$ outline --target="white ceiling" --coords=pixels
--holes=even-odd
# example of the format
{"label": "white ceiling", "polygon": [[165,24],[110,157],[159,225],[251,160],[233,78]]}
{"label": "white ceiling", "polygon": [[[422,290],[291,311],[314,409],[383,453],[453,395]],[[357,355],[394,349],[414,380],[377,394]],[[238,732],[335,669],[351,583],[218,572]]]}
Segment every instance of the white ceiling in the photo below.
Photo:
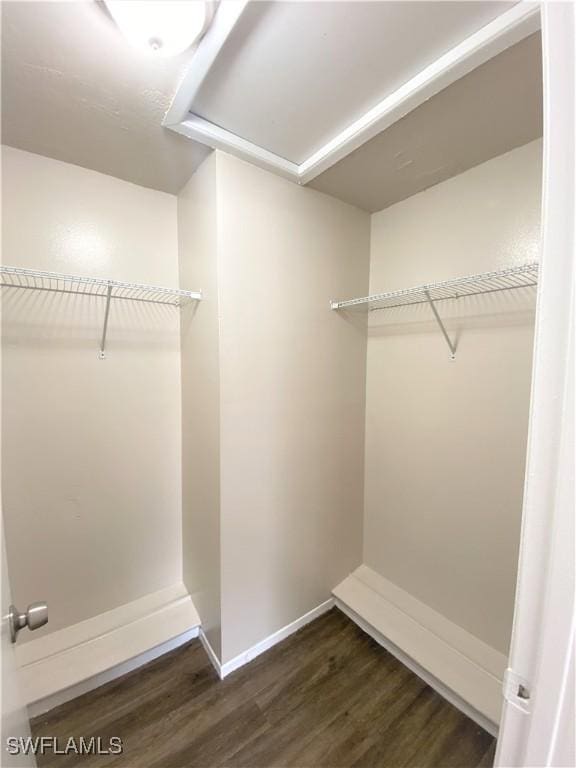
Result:
{"label": "white ceiling", "polygon": [[161,124],[184,71],[191,58],[191,51],[173,59],[150,59],[128,45],[100,4],[82,1],[78,2],[2,2],[2,140],[5,144],[89,168],[145,186],[173,193],[177,193],[209,152],[207,148],[164,129]]}
{"label": "white ceiling", "polygon": [[[250,2],[217,55],[192,103],[192,112],[251,143],[298,164],[435,59],[514,5],[510,2],[396,2],[265,2]],[[193,75],[202,69],[192,50],[174,59],[152,59],[130,48],[99,2],[80,0],[73,2],[2,2],[2,138],[4,143],[176,194],[210,150],[206,146],[162,127],[162,121],[187,67]],[[508,149],[530,140],[541,133],[540,51],[538,37],[511,48],[432,98],[312,181],[313,186],[369,210],[377,210]],[[218,11],[210,33],[218,29]]]}
{"label": "white ceiling", "polygon": [[505,152],[542,136],[542,71],[540,34],[537,33],[509,48],[437,94],[313,180],[311,186],[371,212],[380,210]]}
{"label": "white ceiling", "polygon": [[513,6],[514,2],[397,2],[256,2],[249,7],[221,50],[192,105],[192,112],[294,163],[301,163],[361,115],[452,47]]}

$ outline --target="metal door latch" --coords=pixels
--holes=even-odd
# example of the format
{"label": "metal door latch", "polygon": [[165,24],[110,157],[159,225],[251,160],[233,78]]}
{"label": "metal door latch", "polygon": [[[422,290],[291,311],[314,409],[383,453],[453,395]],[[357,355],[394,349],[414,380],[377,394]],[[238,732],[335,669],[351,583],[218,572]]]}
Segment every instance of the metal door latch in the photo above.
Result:
{"label": "metal door latch", "polygon": [[48,621],[48,608],[46,602],[36,602],[29,605],[25,613],[20,613],[14,605],[10,606],[8,614],[11,642],[15,643],[17,638],[18,632],[26,626],[32,631],[44,626]]}
{"label": "metal door latch", "polygon": [[529,682],[516,673],[509,667],[504,674],[503,688],[504,698],[509,702],[513,704],[527,714],[530,710],[530,704],[531,692]]}

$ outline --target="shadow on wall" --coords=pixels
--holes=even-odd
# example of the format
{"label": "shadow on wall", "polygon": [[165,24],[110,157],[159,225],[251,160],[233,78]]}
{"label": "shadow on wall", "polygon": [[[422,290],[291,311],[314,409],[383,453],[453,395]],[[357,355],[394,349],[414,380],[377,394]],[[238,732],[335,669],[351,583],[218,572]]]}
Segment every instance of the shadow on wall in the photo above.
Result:
{"label": "shadow on wall", "polygon": [[[106,297],[76,295],[57,292],[27,290],[5,286],[2,290],[2,308],[3,344],[13,347],[27,347],[47,349],[57,347],[61,349],[98,351],[103,328]],[[117,299],[111,301],[107,340],[107,347],[122,349],[163,348],[178,340],[179,327],[178,308],[172,306]]]}
{"label": "shadow on wall", "polygon": [[[447,329],[464,333],[468,330],[534,325],[536,287],[527,287],[514,290],[506,294],[488,294],[436,301],[435,305]],[[339,314],[351,322],[359,325],[366,322],[366,314],[368,314],[368,336],[373,337],[425,333],[439,331],[430,307],[426,302],[414,305],[372,310],[368,312],[366,305],[360,305],[356,308],[339,310]]]}
{"label": "shadow on wall", "polygon": [[[200,302],[196,301],[192,301],[182,306],[180,310],[180,332],[182,341],[187,338],[192,326],[194,318],[200,306]],[[169,309],[168,307],[160,306],[159,309]]]}

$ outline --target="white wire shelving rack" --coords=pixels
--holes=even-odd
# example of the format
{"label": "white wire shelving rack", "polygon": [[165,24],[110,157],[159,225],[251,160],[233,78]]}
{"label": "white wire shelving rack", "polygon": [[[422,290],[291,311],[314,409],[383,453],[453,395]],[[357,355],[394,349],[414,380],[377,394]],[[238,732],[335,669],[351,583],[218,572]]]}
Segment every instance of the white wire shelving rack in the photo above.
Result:
{"label": "white wire shelving rack", "polygon": [[0,287],[7,288],[54,292],[103,298],[105,302],[99,357],[104,360],[111,300],[124,300],[180,307],[192,301],[199,301],[203,298],[201,291],[193,291],[163,287],[137,283],[131,283],[101,278],[96,278],[5,266],[0,265]]}
{"label": "white wire shelving rack", "polygon": [[330,304],[332,310],[343,310],[365,306],[370,311],[383,310],[420,304],[428,304],[432,311],[451,353],[451,358],[455,359],[456,347],[450,338],[439,314],[436,302],[451,300],[536,286],[538,282],[538,262],[531,262],[519,266],[468,276],[446,281],[422,285],[390,292],[345,300],[333,300]]}

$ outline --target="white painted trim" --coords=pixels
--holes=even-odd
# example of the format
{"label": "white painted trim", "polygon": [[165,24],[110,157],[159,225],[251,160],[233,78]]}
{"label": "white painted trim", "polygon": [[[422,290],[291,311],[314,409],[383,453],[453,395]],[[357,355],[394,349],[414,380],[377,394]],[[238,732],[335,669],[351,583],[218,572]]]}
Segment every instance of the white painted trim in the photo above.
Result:
{"label": "white painted trim", "polygon": [[183,584],[178,584],[72,626],[32,640],[17,647],[16,653],[25,699],[29,705],[46,699],[105,674],[143,655],[144,662],[151,657],[145,655],[183,636],[191,637],[191,632],[197,632],[200,622],[197,612]]}
{"label": "white painted trim", "polygon": [[430,607],[365,565],[361,565],[354,573],[354,577],[358,579],[376,592],[387,601],[406,614],[468,658],[472,659],[493,676],[502,681],[506,669],[508,660],[506,656]]}
{"label": "white painted trim", "polygon": [[223,46],[248,6],[249,0],[220,0],[216,12],[205,35],[201,40],[194,53],[192,65],[186,71],[163,121],[163,126],[172,127],[184,120],[192,103],[202,84]]}
{"label": "white painted trim", "polygon": [[56,631],[37,637],[33,637],[27,642],[19,643],[16,648],[18,664],[23,667],[91,641],[98,637],[115,631],[130,623],[153,614],[169,605],[190,598],[183,583],[177,583],[164,589],[146,595],[132,602]]}
{"label": "white painted trim", "polygon": [[449,702],[473,720],[491,735],[497,736],[499,730],[495,724],[471,706],[421,666],[394,644],[373,626],[340,600],[336,598],[335,605],[339,609],[380,645],[393,655],[405,666],[413,672]]}
{"label": "white painted trim", "polygon": [[253,163],[257,166],[276,173],[291,180],[298,182],[299,178],[299,166],[269,151],[198,116],[188,113],[187,118],[177,125],[167,126],[173,131],[213,148],[229,152],[235,156]]}
{"label": "white painted trim", "polygon": [[324,602],[297,619],[260,641],[248,649],[227,662],[222,663],[215,652],[202,629],[200,629],[200,639],[205,650],[220,679],[224,678],[293,634],[331,609],[334,605],[334,598],[330,598]]}
{"label": "white painted trim", "polygon": [[521,541],[510,662],[514,674],[526,680],[530,693],[529,706],[523,711],[512,702],[505,703],[495,763],[500,768],[515,766],[572,766],[576,764],[574,654],[575,637],[574,422],[574,398],[576,285],[576,9],[574,3],[551,2],[543,4],[544,158],[542,208],[542,252],[536,316],[533,372]]}
{"label": "white painted trim", "polygon": [[330,598],[324,602],[289,624],[267,637],[250,648],[222,665],[220,673],[222,679],[233,672],[251,661],[255,658],[287,638],[334,607],[334,599]]}
{"label": "white painted trim", "polygon": [[223,5],[238,5],[236,19],[233,11],[229,11],[229,17],[218,12],[213,26],[199,46],[164,121],[165,126],[183,135],[213,148],[225,151],[299,183],[306,184],[430,98],[474,69],[536,31],[540,28],[539,4],[523,0],[451,49],[368,111],[299,165],[202,118],[192,113],[193,99],[231,31],[245,9],[246,1]]}
{"label": "white painted trim", "polygon": [[506,666],[506,657],[365,566],[361,566],[332,591],[340,607],[345,606],[375,632],[379,641],[405,663],[412,668],[443,695],[493,733],[499,721],[502,701],[502,680]]}
{"label": "white painted trim", "polygon": [[217,655],[213,649],[204,632],[201,627],[199,634],[199,638],[208,656],[210,661],[214,667],[220,679],[223,679],[222,671],[222,667]]}
{"label": "white painted trim", "polygon": [[193,639],[198,637],[199,631],[196,627],[131,659],[108,670],[65,689],[58,691],[51,695],[28,705],[28,711],[29,717],[35,717],[101,686],[134,670],[177,648]]}
{"label": "white painted trim", "polygon": [[506,49],[539,29],[539,4],[520,2],[443,55],[376,105],[306,160],[299,167],[300,183],[305,184],[310,181],[442,90]]}

